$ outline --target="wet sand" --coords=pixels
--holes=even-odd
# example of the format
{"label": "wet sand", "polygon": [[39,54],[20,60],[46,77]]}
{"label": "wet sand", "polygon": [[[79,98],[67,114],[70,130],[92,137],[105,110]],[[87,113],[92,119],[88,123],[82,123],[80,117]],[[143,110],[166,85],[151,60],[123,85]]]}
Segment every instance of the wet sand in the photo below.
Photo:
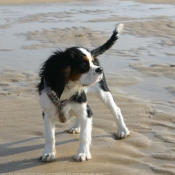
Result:
{"label": "wet sand", "polygon": [[[53,174],[86,174],[115,175],[132,174],[136,175],[169,174],[175,174],[175,70],[174,58],[175,54],[175,41],[174,34],[175,22],[172,1],[159,1],[155,0],[150,3],[161,3],[156,6],[152,4],[143,4],[111,1],[98,4],[98,1],[84,2],[51,3],[34,5],[22,5],[13,7],[14,2],[8,1],[0,1],[0,3],[6,2],[13,4],[9,6],[1,6],[0,33],[1,44],[0,49],[1,56],[0,63],[0,141],[0,174],[36,174],[40,175]],[[38,71],[43,61],[56,49],[74,46],[83,46],[90,49],[97,47],[107,40],[111,34],[117,22],[122,22],[125,26],[125,30],[115,45],[103,55],[99,57],[101,64],[105,69],[107,81],[116,103],[120,107],[127,126],[131,132],[130,136],[122,140],[116,140],[115,135],[117,128],[114,118],[106,106],[94,96],[88,96],[88,100],[94,114],[93,119],[92,146],[91,145],[92,160],[84,162],[74,162],[73,157],[78,147],[79,134],[68,134],[67,130],[73,123],[73,117],[67,124],[56,124],[56,140],[57,160],[51,163],[42,163],[38,159],[42,152],[44,145],[42,112],[39,103],[39,99],[36,86],[39,81]],[[116,13],[115,7],[119,7],[120,13]],[[14,3],[24,3],[19,0]],[[167,8],[172,14],[168,13]],[[35,2],[44,2],[39,0]]]}

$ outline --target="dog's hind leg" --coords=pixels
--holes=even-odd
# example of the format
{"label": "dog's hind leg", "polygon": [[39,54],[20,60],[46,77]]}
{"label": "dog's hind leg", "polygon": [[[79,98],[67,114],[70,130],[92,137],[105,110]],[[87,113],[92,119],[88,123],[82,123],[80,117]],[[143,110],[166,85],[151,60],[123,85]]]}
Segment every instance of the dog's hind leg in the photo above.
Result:
{"label": "dog's hind leg", "polygon": [[85,89],[85,92],[88,93],[92,93],[98,96],[99,99],[109,108],[116,120],[118,128],[118,132],[117,130],[116,135],[118,139],[122,139],[126,137],[130,133],[125,123],[120,109],[115,103],[111,93],[110,92],[108,88],[104,77],[102,81],[98,83],[97,82],[94,86],[90,86]]}
{"label": "dog's hind leg", "polygon": [[91,143],[92,122],[92,112],[88,104],[87,103],[87,99],[84,91],[82,91],[81,94],[77,94],[74,98],[73,101],[74,102],[69,104],[71,108],[71,110],[73,110],[77,118],[77,120],[72,128],[80,128],[79,145],[79,147],[75,156],[74,157],[75,160],[78,161],[84,161],[90,159],[91,159],[90,147]]}
{"label": "dog's hind leg", "polygon": [[72,127],[68,129],[68,132],[71,133],[76,134],[80,133],[80,125],[79,120],[77,117]]}
{"label": "dog's hind leg", "polygon": [[[76,134],[80,133],[80,122],[78,117],[76,115],[76,119],[72,127],[68,129],[68,132],[71,133]],[[82,103],[83,101],[83,103],[87,101],[87,100],[86,96],[84,92],[82,92],[81,95],[77,95],[73,100],[75,101],[73,102],[78,102]]]}

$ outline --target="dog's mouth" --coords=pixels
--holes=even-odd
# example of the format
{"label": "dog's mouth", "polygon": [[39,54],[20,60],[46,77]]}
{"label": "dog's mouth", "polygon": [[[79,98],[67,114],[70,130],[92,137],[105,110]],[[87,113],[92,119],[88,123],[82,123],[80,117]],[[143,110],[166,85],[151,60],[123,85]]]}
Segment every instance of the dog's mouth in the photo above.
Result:
{"label": "dog's mouth", "polygon": [[94,84],[101,81],[103,77],[103,74],[100,74],[96,81],[92,84]]}
{"label": "dog's mouth", "polygon": [[102,80],[103,76],[103,74],[99,74],[101,75],[97,78],[97,80],[90,84],[85,84],[87,85],[84,84],[83,86],[92,86],[96,83],[100,82]]}
{"label": "dog's mouth", "polygon": [[100,82],[102,80],[103,76],[101,75],[97,80],[97,82]]}

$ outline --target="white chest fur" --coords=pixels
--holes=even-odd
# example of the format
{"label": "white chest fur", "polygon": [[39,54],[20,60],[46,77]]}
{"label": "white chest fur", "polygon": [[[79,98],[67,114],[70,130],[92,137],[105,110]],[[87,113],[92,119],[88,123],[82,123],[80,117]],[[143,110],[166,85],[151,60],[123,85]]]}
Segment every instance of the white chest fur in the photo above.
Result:
{"label": "white chest fur", "polygon": [[60,100],[63,100],[68,99],[74,94],[78,92],[79,94],[84,88],[84,86],[82,86],[72,81],[69,81],[64,90],[60,98]]}

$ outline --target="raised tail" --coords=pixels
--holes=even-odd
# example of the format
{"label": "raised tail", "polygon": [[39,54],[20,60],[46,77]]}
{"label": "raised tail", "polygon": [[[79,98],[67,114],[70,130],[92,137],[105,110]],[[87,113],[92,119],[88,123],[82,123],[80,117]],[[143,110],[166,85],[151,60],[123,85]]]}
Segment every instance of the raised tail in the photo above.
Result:
{"label": "raised tail", "polygon": [[123,29],[123,24],[119,24],[115,29],[113,32],[113,33],[109,40],[101,46],[91,51],[91,55],[94,57],[96,57],[101,54],[102,54],[107,50],[112,47],[113,44],[115,43]]}

